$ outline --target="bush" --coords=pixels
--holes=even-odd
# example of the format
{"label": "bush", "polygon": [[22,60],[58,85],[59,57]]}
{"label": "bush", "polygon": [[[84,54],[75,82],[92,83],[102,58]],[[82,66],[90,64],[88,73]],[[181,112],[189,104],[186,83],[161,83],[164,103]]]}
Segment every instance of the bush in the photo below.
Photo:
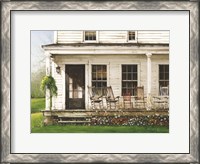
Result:
{"label": "bush", "polygon": [[45,72],[45,68],[42,68],[36,72],[32,72],[31,77],[31,98],[40,98],[45,97],[45,96],[44,92],[40,90],[40,84],[42,79],[45,75],[46,74]]}

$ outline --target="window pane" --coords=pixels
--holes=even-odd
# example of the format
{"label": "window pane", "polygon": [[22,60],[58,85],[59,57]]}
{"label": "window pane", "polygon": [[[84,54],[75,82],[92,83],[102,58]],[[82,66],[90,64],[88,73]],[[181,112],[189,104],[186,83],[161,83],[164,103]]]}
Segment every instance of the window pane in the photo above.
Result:
{"label": "window pane", "polygon": [[106,65],[92,65],[92,86],[96,87],[98,91],[98,93],[96,93],[101,95],[104,94],[105,90],[104,92],[105,89],[103,88],[107,86],[107,74]]}
{"label": "window pane", "polygon": [[96,86],[96,82],[92,82],[92,87],[95,87]]}
{"label": "window pane", "polygon": [[107,72],[103,73],[103,77],[102,80],[106,80],[107,78],[107,73],[105,73]]}
{"label": "window pane", "polygon": [[124,72],[122,75],[122,80],[126,80],[126,74]]}
{"label": "window pane", "polygon": [[122,72],[126,72],[126,68],[123,64],[122,67]]}
{"label": "window pane", "polygon": [[160,80],[164,80],[164,74],[163,73],[159,73],[159,78]]}
{"label": "window pane", "polygon": [[131,73],[128,73],[128,80],[129,80],[133,79],[131,77]]}
{"label": "window pane", "polygon": [[159,72],[162,73],[164,72],[164,65],[159,65]]}
{"label": "window pane", "polygon": [[122,88],[125,88],[126,87],[126,83],[124,82],[122,82]]}
{"label": "window pane", "polygon": [[92,67],[92,72],[96,72],[96,66],[94,64]]}
{"label": "window pane", "polygon": [[96,40],[96,31],[85,31],[85,40]]}
{"label": "window pane", "polygon": [[133,80],[137,80],[137,73],[133,73]]}
{"label": "window pane", "polygon": [[129,40],[135,40],[135,32],[133,31],[129,31]]}
{"label": "window pane", "polygon": [[73,98],[72,93],[72,91],[69,91],[69,98]]}
{"label": "window pane", "polygon": [[169,72],[169,66],[167,65],[165,65],[165,72]]}
{"label": "window pane", "polygon": [[130,82],[128,82],[128,88],[132,88],[133,84]]}
{"label": "window pane", "polygon": [[135,81],[134,83],[133,81],[133,86],[134,88],[137,87],[137,81]]}
{"label": "window pane", "polygon": [[106,72],[106,65],[103,65],[102,67],[102,71],[105,72]]}
{"label": "window pane", "polygon": [[169,65],[159,65],[159,89],[161,87],[165,87],[169,86]]}
{"label": "window pane", "polygon": [[137,85],[137,65],[122,65],[122,95],[128,95],[126,94],[135,95],[134,92],[134,87],[138,86]]}
{"label": "window pane", "polygon": [[169,78],[169,73],[165,73],[165,79],[168,80]]}
{"label": "window pane", "polygon": [[132,69],[132,68],[129,64],[128,68],[128,72],[133,72],[131,71]]}
{"label": "window pane", "polygon": [[137,65],[134,65],[133,68],[133,72],[136,72],[137,74]]}
{"label": "window pane", "polygon": [[75,90],[74,89],[73,96],[74,94],[73,98],[78,98],[78,92]]}
{"label": "window pane", "polygon": [[126,89],[122,89],[122,96],[124,96],[126,92]]}
{"label": "window pane", "polygon": [[101,72],[97,72],[97,80],[101,80]]}

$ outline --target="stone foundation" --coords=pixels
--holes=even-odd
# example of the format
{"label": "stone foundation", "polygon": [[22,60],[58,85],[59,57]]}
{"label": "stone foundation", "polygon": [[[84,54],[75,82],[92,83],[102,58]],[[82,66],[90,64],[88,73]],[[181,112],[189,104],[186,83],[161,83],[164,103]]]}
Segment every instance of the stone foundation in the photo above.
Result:
{"label": "stone foundation", "polygon": [[[66,110],[60,111],[56,110],[52,111],[43,111],[44,119],[44,123],[45,125],[49,125],[58,124],[59,119],[62,118],[67,121],[68,120],[73,120],[73,119],[78,121],[77,118],[83,118],[85,117],[87,121],[89,121],[90,122],[83,125],[107,125],[105,126],[114,125],[118,125],[129,126],[133,125],[142,126],[152,126],[156,125],[161,126],[169,126],[169,117],[168,110],[156,110],[158,111],[153,110],[149,111],[139,109],[141,110],[109,110],[111,111],[105,110],[95,110],[97,111],[91,110]],[[75,124],[77,123],[72,123]]]}

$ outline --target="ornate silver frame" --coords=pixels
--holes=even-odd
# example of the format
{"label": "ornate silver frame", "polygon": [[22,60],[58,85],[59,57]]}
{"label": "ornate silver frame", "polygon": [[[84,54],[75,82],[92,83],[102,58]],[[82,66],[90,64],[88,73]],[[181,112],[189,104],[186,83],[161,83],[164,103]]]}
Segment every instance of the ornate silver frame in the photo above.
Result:
{"label": "ornate silver frame", "polygon": [[[199,2],[195,1],[167,1],[169,2],[161,1],[146,2],[144,1],[104,1],[100,2],[90,1],[57,1],[52,2],[42,1],[16,1],[2,0],[1,3],[1,72],[1,147],[1,161],[2,163],[37,162],[53,162],[57,163],[68,162],[70,163],[75,162],[116,162],[121,163],[132,162],[137,163],[142,162],[161,163],[165,162],[172,163],[199,163],[199,90],[199,84],[198,86],[199,79],[198,74],[199,76]],[[190,12],[190,153],[188,154],[11,154],[10,147],[11,149],[10,137],[11,139],[10,126],[10,102],[11,92],[10,85],[11,85],[10,78],[11,80],[10,64],[11,60],[10,55],[11,52],[10,47],[10,41],[11,27],[10,23],[11,13],[14,9],[16,11],[23,10],[148,10],[186,10]]]}

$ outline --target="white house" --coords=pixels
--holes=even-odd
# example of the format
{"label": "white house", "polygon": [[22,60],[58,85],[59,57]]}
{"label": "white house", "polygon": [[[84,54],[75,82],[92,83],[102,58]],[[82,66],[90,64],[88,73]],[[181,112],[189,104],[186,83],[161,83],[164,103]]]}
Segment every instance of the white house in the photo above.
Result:
{"label": "white house", "polygon": [[[159,96],[160,92],[159,91],[160,86],[169,86],[169,31],[97,31],[55,31],[54,42],[53,44],[41,46],[45,50],[46,60],[46,74],[51,75],[55,78],[58,89],[58,96],[53,98],[52,105],[53,109],[59,110],[78,109],[84,109],[88,110],[90,107],[90,101],[88,93],[88,86],[93,86],[100,88],[108,86],[112,86],[113,91],[115,96],[120,96],[120,102],[122,106],[122,96],[127,93],[131,94],[133,100],[134,98],[134,88],[137,86],[144,86],[144,93],[148,96]],[[49,110],[49,95],[47,90],[46,99],[46,110]]]}

